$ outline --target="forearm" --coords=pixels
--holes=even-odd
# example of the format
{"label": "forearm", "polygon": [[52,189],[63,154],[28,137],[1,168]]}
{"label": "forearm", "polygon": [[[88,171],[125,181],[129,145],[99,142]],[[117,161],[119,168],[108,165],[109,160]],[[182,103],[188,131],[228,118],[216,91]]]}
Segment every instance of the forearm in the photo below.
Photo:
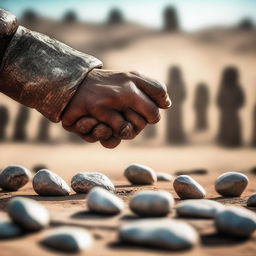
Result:
{"label": "forearm", "polygon": [[79,85],[84,79],[89,71],[94,68],[103,66],[101,61],[91,56],[79,52],[56,40],[52,39],[45,35],[31,31],[21,26],[20,25],[12,38],[5,52],[1,63],[0,72],[0,91],[19,102],[25,105],[36,109],[53,122],[59,122],[61,113],[75,93]]}

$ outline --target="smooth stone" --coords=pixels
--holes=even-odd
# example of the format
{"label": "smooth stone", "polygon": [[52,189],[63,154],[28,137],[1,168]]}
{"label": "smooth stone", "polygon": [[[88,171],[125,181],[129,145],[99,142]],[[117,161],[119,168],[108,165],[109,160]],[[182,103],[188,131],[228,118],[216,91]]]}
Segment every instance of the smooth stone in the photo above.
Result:
{"label": "smooth stone", "polygon": [[103,188],[99,187],[95,187],[90,190],[90,191],[87,197],[87,206],[89,210],[96,213],[105,214],[111,214],[109,215],[119,214],[124,208],[124,203],[122,199],[116,196],[112,193]]}
{"label": "smooth stone", "polygon": [[223,211],[219,212],[216,216],[215,220],[215,224],[218,231],[218,232],[227,234],[233,236],[243,237],[247,237],[251,235],[256,229],[256,214],[253,212],[247,209],[241,207],[230,206],[226,207],[225,207]]}
{"label": "smooth stone", "polygon": [[206,218],[214,218],[218,212],[219,212],[224,209],[224,205],[218,202],[212,200],[204,199],[189,199],[191,200],[186,200],[178,204],[176,208],[177,215],[181,217],[187,217]]}
{"label": "smooth stone", "polygon": [[252,207],[256,207],[256,193],[254,194],[252,194],[247,200],[247,206]]}
{"label": "smooth stone", "polygon": [[14,197],[16,198],[11,199],[8,205],[7,210],[10,217],[14,222],[23,228],[27,230],[34,231],[42,229],[48,225],[50,221],[50,217],[49,213],[45,207],[36,201],[31,199],[19,197]]}
{"label": "smooth stone", "polygon": [[0,220],[0,239],[3,239],[16,237],[22,234],[22,230],[19,226],[14,223],[13,223],[9,220]]}
{"label": "smooth stone", "polygon": [[191,177],[186,175],[181,175],[177,177],[176,177],[173,183],[173,186],[175,191],[181,199],[201,199],[205,197],[206,195],[206,193],[203,187]]}
{"label": "smooth stone", "polygon": [[143,190],[145,191],[140,191],[134,194],[134,195],[131,199],[129,205],[131,210],[135,213],[140,216],[149,217],[158,217],[165,216],[173,209],[174,205],[174,200],[172,196],[169,192],[165,191],[161,191]]}
{"label": "smooth stone", "polygon": [[199,240],[198,234],[194,228],[188,224],[184,222],[176,220],[160,219],[147,219],[145,220],[140,220],[125,224],[123,224],[119,230],[119,237],[122,242],[145,246],[156,247],[160,249],[171,250],[181,250],[190,248],[197,244]]}
{"label": "smooth stone", "polygon": [[156,173],[157,175],[157,181],[172,181],[174,177],[170,174],[162,172],[158,172]]}
{"label": "smooth stone", "polygon": [[241,173],[237,172],[227,172],[225,173],[224,173],[218,177],[215,183],[215,189],[220,195],[224,196],[233,197],[237,197],[241,195],[247,186],[249,181],[247,176]]}
{"label": "smooth stone", "polygon": [[66,226],[68,227],[63,226],[65,227],[56,228],[52,230],[47,233],[45,238],[41,241],[42,244],[52,249],[61,251],[70,252],[77,252],[85,250],[91,247],[92,243],[93,243],[93,239],[89,232],[81,228],[70,227]]}
{"label": "smooth stone", "polygon": [[124,174],[127,179],[133,184],[142,185],[150,185],[157,181],[157,178],[156,173],[154,170],[147,166],[138,164],[132,164],[127,168],[125,169]]}
{"label": "smooth stone", "polygon": [[58,175],[49,170],[45,169],[42,169],[36,173],[33,179],[33,187],[35,191],[38,195],[45,196],[62,196],[69,195],[71,191],[69,187],[65,181]]}
{"label": "smooth stone", "polygon": [[108,177],[101,173],[97,172],[82,172],[80,173],[79,173],[74,176],[73,177],[71,181],[71,186],[74,191],[78,193],[87,193],[94,187],[101,187],[107,189],[105,190],[113,191],[116,189]]}
{"label": "smooth stone", "polygon": [[194,169],[192,170],[184,170],[175,172],[176,175],[193,175],[191,174],[200,175],[204,175],[208,173],[209,172],[205,169]]}
{"label": "smooth stone", "polygon": [[0,174],[0,187],[5,190],[15,191],[27,184],[32,177],[32,175],[30,171],[24,167],[17,165],[11,165],[5,168],[4,168]]}

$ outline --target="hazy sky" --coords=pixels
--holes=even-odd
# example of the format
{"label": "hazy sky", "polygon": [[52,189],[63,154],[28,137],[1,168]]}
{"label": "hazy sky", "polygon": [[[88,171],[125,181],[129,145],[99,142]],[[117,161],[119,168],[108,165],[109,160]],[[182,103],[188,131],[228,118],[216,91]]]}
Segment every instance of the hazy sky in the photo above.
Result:
{"label": "hazy sky", "polygon": [[138,22],[149,26],[158,27],[162,26],[162,12],[165,6],[172,5],[176,7],[178,11],[181,25],[184,30],[194,30],[213,25],[232,25],[236,23],[244,17],[250,17],[256,24],[256,0],[0,0],[0,6],[14,13],[15,15],[20,16],[27,7],[35,10],[42,15],[54,18],[60,18],[67,9],[72,9],[76,11],[81,20],[90,21],[101,22],[105,20],[109,11],[113,7],[117,7],[122,10],[126,19],[132,21]]}

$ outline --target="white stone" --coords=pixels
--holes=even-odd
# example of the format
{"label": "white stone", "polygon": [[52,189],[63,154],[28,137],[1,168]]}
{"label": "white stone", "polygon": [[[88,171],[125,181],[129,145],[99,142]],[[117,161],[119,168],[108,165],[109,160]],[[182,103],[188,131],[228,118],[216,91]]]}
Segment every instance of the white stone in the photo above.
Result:
{"label": "white stone", "polygon": [[184,222],[178,220],[162,219],[148,219],[144,220],[140,220],[125,224],[122,225],[119,231],[119,237],[121,241],[137,245],[141,245],[146,247],[150,246],[156,247],[161,249],[174,250],[181,250],[190,248],[197,244],[199,240],[198,234],[194,228],[188,224]]}
{"label": "white stone", "polygon": [[49,213],[45,207],[36,201],[31,199],[19,197],[14,197],[16,198],[11,199],[8,205],[7,210],[9,215],[12,220],[24,229],[34,231],[39,230],[45,227],[49,224],[50,220],[50,216]]}
{"label": "white stone", "polygon": [[89,232],[81,228],[72,227],[66,226],[67,227],[63,226],[65,227],[56,228],[50,231],[48,231],[45,237],[41,242],[44,245],[52,249],[53,249],[66,252],[77,252],[82,251],[88,249],[92,246],[93,240],[93,239]]}
{"label": "white stone", "polygon": [[229,206],[224,208],[224,210],[219,212],[216,216],[215,221],[216,228],[220,233],[224,233],[233,236],[243,237],[247,237],[251,235],[256,229],[256,214],[253,212],[247,209],[241,207]]}
{"label": "white stone", "polygon": [[131,199],[129,204],[130,208],[132,211],[140,216],[149,217],[159,217],[168,215],[169,212],[173,209],[174,205],[174,200],[172,196],[169,192],[165,191],[164,191],[143,190],[136,193],[134,195]]}
{"label": "white stone", "polygon": [[197,182],[194,179],[187,175],[181,175],[176,177],[173,183],[174,190],[181,199],[201,199],[205,197],[206,195],[206,193],[203,187]]}
{"label": "white stone", "polygon": [[106,190],[113,191],[116,189],[108,177],[101,173],[97,172],[82,172],[80,173],[79,173],[74,176],[73,177],[71,181],[71,186],[74,191],[78,193],[87,193],[94,187],[102,187],[106,189]]}
{"label": "white stone", "polygon": [[176,210],[178,216],[185,217],[208,218],[214,218],[218,212],[220,212],[224,207],[225,206],[220,203],[212,200],[204,199],[191,199],[183,201],[177,205]]}
{"label": "white stone", "polygon": [[142,185],[150,185],[157,181],[157,177],[155,171],[149,167],[144,165],[136,164],[132,164],[127,168],[125,169],[124,174],[127,179],[133,184]]}
{"label": "white stone", "polygon": [[15,191],[27,184],[32,177],[32,175],[30,171],[24,167],[17,165],[10,165],[3,169],[1,173],[0,174],[0,187],[5,190]]}
{"label": "white stone", "polygon": [[42,196],[62,196],[69,195],[71,191],[69,187],[65,181],[58,175],[49,170],[45,169],[42,169],[36,173],[33,179],[33,187],[36,193]]}
{"label": "white stone", "polygon": [[89,210],[96,213],[105,214],[119,214],[124,208],[124,204],[123,200],[112,193],[103,188],[99,187],[95,187],[90,190],[90,191],[87,197],[87,206]]}
{"label": "white stone", "polygon": [[224,173],[218,177],[215,183],[215,190],[220,194],[223,196],[235,197],[240,196],[247,186],[249,181],[247,176],[241,173],[237,172],[228,172]]}

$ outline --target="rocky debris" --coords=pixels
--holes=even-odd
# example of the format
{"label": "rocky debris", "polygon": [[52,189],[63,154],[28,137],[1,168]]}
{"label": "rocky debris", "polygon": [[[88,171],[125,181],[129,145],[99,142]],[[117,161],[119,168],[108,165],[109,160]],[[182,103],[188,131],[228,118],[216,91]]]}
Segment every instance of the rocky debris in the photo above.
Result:
{"label": "rocky debris", "polygon": [[44,246],[57,250],[67,252],[77,252],[85,250],[90,248],[93,242],[93,239],[89,232],[81,228],[72,227],[64,226],[65,227],[56,228],[50,231],[46,234],[46,236],[41,242]]}
{"label": "rocky debris", "polygon": [[132,211],[140,216],[147,217],[159,217],[168,215],[169,212],[173,209],[174,205],[174,200],[172,196],[169,192],[165,191],[161,191],[143,190],[145,191],[140,191],[134,194],[135,195],[131,198],[129,206]]}
{"label": "rocky debris", "polygon": [[253,194],[247,199],[247,203],[246,201],[248,207],[256,207],[256,193],[254,194]]}
{"label": "rocky debris", "polygon": [[158,172],[156,173],[157,177],[157,181],[168,181],[170,182],[175,178],[170,174],[162,172]]}
{"label": "rocky debris", "polygon": [[218,177],[215,183],[215,190],[220,194],[223,196],[234,197],[240,196],[243,192],[247,186],[249,181],[246,175],[243,174],[238,172],[227,172],[225,173],[224,173]]}
{"label": "rocky debris", "polygon": [[36,173],[33,179],[33,187],[36,193],[42,196],[64,196],[69,195],[71,191],[69,187],[65,181],[58,175],[49,170],[46,169],[42,169]]}
{"label": "rocky debris", "polygon": [[101,187],[107,189],[105,190],[113,191],[116,189],[108,177],[101,173],[97,172],[82,172],[80,173],[79,173],[74,176],[73,177],[71,181],[71,186],[74,191],[78,193],[87,193],[94,187]]}
{"label": "rocky debris", "polygon": [[32,175],[30,171],[24,167],[17,165],[10,165],[9,167],[8,165],[5,169],[4,168],[0,174],[0,187],[5,190],[15,191],[27,184],[32,177]]}
{"label": "rocky debris", "polygon": [[231,206],[227,206],[221,211],[216,215],[215,222],[216,227],[218,231],[218,232],[227,234],[233,236],[243,237],[247,237],[251,235],[256,229],[256,214],[253,212],[244,208],[240,207]]}
{"label": "rocky debris", "polygon": [[90,190],[90,191],[87,197],[87,205],[90,211],[97,213],[104,214],[111,214],[109,215],[119,214],[124,208],[124,204],[123,200],[112,193],[103,188],[99,187],[95,187]]}
{"label": "rocky debris", "polygon": [[17,225],[13,223],[9,220],[0,220],[0,239],[4,239],[16,237],[22,234],[22,229]]}
{"label": "rocky debris", "polygon": [[192,178],[189,176],[185,175],[181,175],[177,177],[176,177],[173,183],[173,186],[175,191],[181,199],[201,199],[205,197],[206,195],[206,193],[203,187]]}
{"label": "rocky debris", "polygon": [[180,250],[187,249],[192,247],[198,243],[199,238],[198,234],[193,227],[186,223],[181,221],[166,219],[148,219],[144,220],[140,220],[125,224],[122,225],[119,230],[119,237],[122,242],[145,246],[156,247],[160,249],[171,250]]}
{"label": "rocky debris", "polygon": [[127,179],[133,184],[142,185],[150,185],[157,181],[157,176],[154,170],[147,166],[138,164],[133,164],[131,165],[125,169],[124,174]]}
{"label": "rocky debris", "polygon": [[204,199],[189,199],[191,200],[186,200],[178,204],[176,208],[177,215],[181,217],[187,217],[206,218],[214,218],[218,212],[220,212],[224,207],[225,206],[220,203],[212,200]]}
{"label": "rocky debris", "polygon": [[26,230],[33,231],[41,230],[42,229],[48,225],[50,221],[50,217],[49,213],[45,207],[36,201],[31,199],[19,197],[14,197],[16,198],[11,199],[8,205],[7,210],[10,217],[13,221],[14,222]]}

